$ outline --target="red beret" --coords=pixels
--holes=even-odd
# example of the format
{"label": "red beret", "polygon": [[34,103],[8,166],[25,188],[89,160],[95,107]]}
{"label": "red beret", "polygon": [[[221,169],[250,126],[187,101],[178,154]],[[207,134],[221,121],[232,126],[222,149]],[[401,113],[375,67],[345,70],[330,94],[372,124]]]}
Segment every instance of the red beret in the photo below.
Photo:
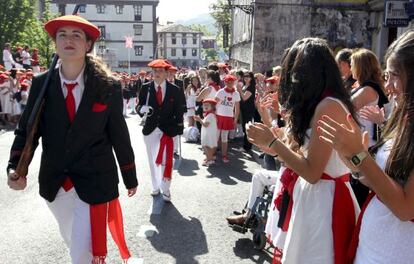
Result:
{"label": "red beret", "polygon": [[279,81],[280,77],[276,76],[272,76],[272,77],[266,79],[265,81],[266,83],[270,83],[274,84]]}
{"label": "red beret", "polygon": [[0,75],[0,79],[4,80],[9,79],[9,76],[5,73],[4,73]]}
{"label": "red beret", "polygon": [[217,103],[217,101],[213,98],[208,98],[210,99],[205,99],[204,98],[203,103],[210,103],[214,105],[218,104]]}
{"label": "red beret", "polygon": [[17,47],[16,50],[19,51],[24,49],[21,47]]}
{"label": "red beret", "polygon": [[223,80],[225,81],[223,82],[230,82],[235,81],[238,79],[233,75],[229,74],[225,76]]}
{"label": "red beret", "polygon": [[36,48],[34,48],[33,51],[38,51],[38,49]]}
{"label": "red beret", "polygon": [[167,70],[172,71],[173,71],[177,72],[178,70],[178,68],[174,66],[172,66]]}
{"label": "red beret", "polygon": [[58,29],[64,26],[73,26],[81,28],[91,39],[94,42],[98,39],[100,35],[100,31],[98,27],[94,25],[85,19],[77,15],[66,15],[51,20],[47,22],[44,26],[45,29],[52,38],[55,38],[57,33]]}
{"label": "red beret", "polygon": [[4,66],[2,65],[0,65],[0,70],[3,70],[4,68]]}
{"label": "red beret", "polygon": [[151,61],[148,65],[149,67],[154,68],[163,68],[167,70],[171,67],[171,64],[167,63],[164,59],[158,59]]}

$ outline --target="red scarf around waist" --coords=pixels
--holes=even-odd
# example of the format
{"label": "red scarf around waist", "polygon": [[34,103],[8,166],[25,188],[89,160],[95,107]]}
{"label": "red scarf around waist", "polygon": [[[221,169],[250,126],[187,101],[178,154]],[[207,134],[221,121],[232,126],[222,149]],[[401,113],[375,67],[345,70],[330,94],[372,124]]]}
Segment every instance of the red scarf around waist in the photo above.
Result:
{"label": "red scarf around waist", "polygon": [[158,154],[156,159],[156,163],[158,166],[163,164],[162,163],[164,154],[164,151],[166,151],[166,157],[164,175],[163,175],[165,180],[171,180],[172,176],[173,161],[173,157],[174,145],[173,138],[168,136],[164,133],[160,141],[160,146]]}
{"label": "red scarf around waist", "polygon": [[[332,212],[332,226],[334,249],[334,264],[343,264],[347,263],[347,252],[351,241],[356,219],[354,205],[350,192],[345,183],[345,182],[349,181],[349,173],[338,178],[334,178],[326,174],[322,174],[321,180],[331,180],[335,182],[335,187]],[[279,218],[278,227],[286,232],[288,230],[293,206],[293,192],[295,184],[299,176],[291,169],[287,168],[283,173],[280,180],[282,183],[282,187],[274,202],[276,207],[279,211]]]}

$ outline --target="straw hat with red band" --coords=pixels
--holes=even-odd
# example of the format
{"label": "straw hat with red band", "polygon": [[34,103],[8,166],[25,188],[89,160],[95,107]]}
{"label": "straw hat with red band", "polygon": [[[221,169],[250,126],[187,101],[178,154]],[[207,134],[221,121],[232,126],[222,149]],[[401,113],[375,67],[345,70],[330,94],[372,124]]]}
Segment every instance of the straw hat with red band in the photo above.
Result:
{"label": "straw hat with red band", "polygon": [[155,68],[163,68],[167,70],[171,68],[172,65],[166,62],[165,60],[161,59],[157,59],[152,61],[148,64],[149,67],[154,69]]}
{"label": "straw hat with red band", "polygon": [[84,31],[86,35],[88,35],[93,42],[94,42],[98,39],[100,35],[100,31],[98,27],[94,25],[85,19],[79,16],[75,15],[66,15],[51,20],[47,22],[44,26],[45,29],[52,38],[55,38],[57,33],[58,29],[64,26],[73,26],[78,27]]}
{"label": "straw hat with red band", "polygon": [[266,79],[265,82],[268,83],[274,84],[278,82],[280,79],[281,78],[277,76],[273,76],[271,77]]}
{"label": "straw hat with red band", "polygon": [[223,82],[232,82],[237,80],[237,78],[233,75],[229,74],[225,76],[223,80],[225,81]]}
{"label": "straw hat with red band", "polygon": [[209,103],[215,105],[217,104],[217,101],[213,98],[208,98],[210,99],[205,99],[204,98],[203,103]]}

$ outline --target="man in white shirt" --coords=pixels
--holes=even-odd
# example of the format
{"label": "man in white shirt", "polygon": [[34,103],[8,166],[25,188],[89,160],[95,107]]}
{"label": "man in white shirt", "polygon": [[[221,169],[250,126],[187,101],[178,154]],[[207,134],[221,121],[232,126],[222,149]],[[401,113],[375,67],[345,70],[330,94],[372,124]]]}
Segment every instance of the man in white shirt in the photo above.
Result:
{"label": "man in white shirt", "polygon": [[15,67],[16,62],[15,62],[11,53],[11,47],[10,43],[6,43],[4,46],[3,55],[3,59],[4,65],[6,70],[9,71],[13,68]]}
{"label": "man in white shirt", "polygon": [[29,46],[26,45],[24,48],[24,50],[22,52],[22,58],[23,68],[27,70],[27,69],[31,69],[31,56],[29,50]]}

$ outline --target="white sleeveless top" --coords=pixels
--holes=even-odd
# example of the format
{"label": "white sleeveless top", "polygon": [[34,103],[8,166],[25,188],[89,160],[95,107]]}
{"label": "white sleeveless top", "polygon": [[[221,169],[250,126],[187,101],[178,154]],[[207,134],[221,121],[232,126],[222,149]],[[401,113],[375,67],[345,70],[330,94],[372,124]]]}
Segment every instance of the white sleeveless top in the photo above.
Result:
{"label": "white sleeveless top", "polygon": [[[313,264],[333,264],[334,260],[332,222],[332,214],[335,185],[334,181],[321,179],[317,183],[311,184],[300,176],[295,185],[293,193],[293,208],[285,243],[283,247],[283,264],[296,264],[300,263]],[[337,152],[334,149],[323,172],[334,178],[340,177],[351,172],[342,161]],[[355,212],[356,218],[359,213],[359,206],[348,181],[346,185],[349,190],[354,203]],[[348,112],[347,108],[343,104],[339,99],[328,97],[324,100],[328,99],[336,101]],[[307,155],[307,151],[309,140],[308,138],[303,147],[305,156]],[[307,133],[309,139],[312,133],[318,133],[309,129]]]}
{"label": "white sleeveless top", "polygon": [[[404,222],[400,220],[375,196],[368,205],[362,220],[358,247],[354,264],[410,264],[414,263],[414,223],[410,221]],[[392,141],[389,141],[381,147],[377,153],[376,160],[379,166],[384,170],[392,145]]]}

